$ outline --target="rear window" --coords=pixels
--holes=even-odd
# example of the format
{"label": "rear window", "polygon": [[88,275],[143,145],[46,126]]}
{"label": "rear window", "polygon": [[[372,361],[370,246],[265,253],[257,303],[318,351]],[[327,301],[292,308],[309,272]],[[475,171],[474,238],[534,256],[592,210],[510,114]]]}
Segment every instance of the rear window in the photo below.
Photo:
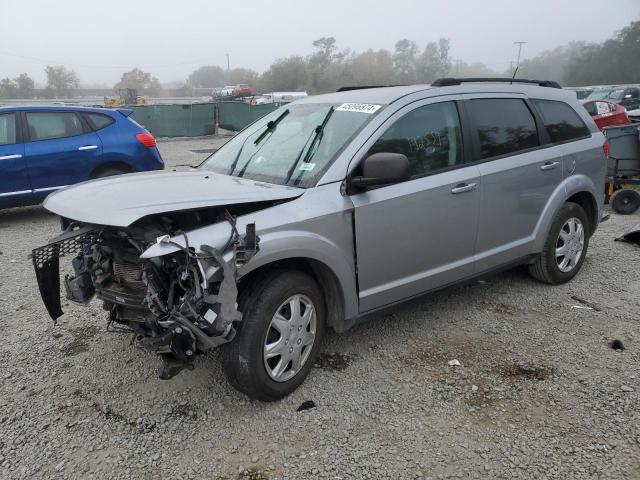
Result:
{"label": "rear window", "polygon": [[74,112],[59,112],[52,111],[48,112],[27,112],[26,115],[30,138],[33,141],[60,138],[74,136],[83,134],[83,128],[79,117]]}
{"label": "rear window", "polygon": [[481,159],[485,159],[513,153],[535,147],[539,145],[538,135],[534,118],[532,114],[524,101],[519,99],[475,99],[470,101],[469,110],[475,126],[477,138],[480,146]]}
{"label": "rear window", "polygon": [[108,126],[115,122],[111,117],[106,115],[95,113],[86,113],[85,115],[94,130],[99,130]]}
{"label": "rear window", "polygon": [[[541,100],[532,100],[538,110],[550,139],[554,143],[564,142],[583,138],[590,135],[590,131],[584,123],[576,111],[569,105],[561,101]],[[596,102],[600,104],[605,102]]]}

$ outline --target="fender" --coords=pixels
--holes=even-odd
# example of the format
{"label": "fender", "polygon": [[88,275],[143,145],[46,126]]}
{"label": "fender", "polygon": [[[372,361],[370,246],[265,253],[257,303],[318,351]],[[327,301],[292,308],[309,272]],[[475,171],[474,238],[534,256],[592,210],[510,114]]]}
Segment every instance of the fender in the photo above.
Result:
{"label": "fender", "polygon": [[[534,238],[533,249],[534,253],[538,253],[542,251],[550,229],[557,212],[567,200],[576,193],[585,192],[589,193],[593,198],[597,206],[597,196],[595,186],[593,182],[588,176],[581,174],[575,174],[563,180],[554,191],[547,203],[538,221],[534,230]],[[598,222],[598,208],[596,208],[595,222]]]}
{"label": "fender", "polygon": [[[247,224],[266,225],[264,229],[258,228],[260,250],[249,262],[239,268],[238,274],[242,276],[271,263],[291,259],[311,259],[323,264],[331,271],[337,280],[344,302],[344,314],[346,319],[358,314],[358,302],[352,224],[352,212],[348,210],[320,217],[313,222],[304,222],[305,230],[299,229],[296,222],[284,226],[276,224],[281,215],[295,216],[295,208],[289,211],[290,206],[282,205],[271,209],[271,213],[264,211],[238,218],[236,225],[239,232],[243,232]],[[231,226],[225,221],[186,232],[190,246],[199,250],[200,245],[208,245],[222,250],[231,235]],[[177,235],[171,238],[173,243],[158,242],[150,246],[140,257],[145,259],[166,255],[178,251],[185,243],[183,236]],[[223,252],[224,260],[231,261],[231,251]],[[322,234],[326,231],[334,232],[333,241]],[[209,279],[216,275],[216,269],[206,272]],[[330,202],[313,204],[320,208],[325,208]],[[272,215],[276,208],[280,212],[286,209],[286,213]]]}
{"label": "fender", "polygon": [[[353,245],[345,246],[339,246],[325,237],[314,232],[298,230],[280,230],[268,232],[259,232],[260,242],[260,251],[246,264],[239,268],[238,275],[243,276],[261,267],[279,261],[291,259],[313,259],[323,264],[336,276],[344,301],[344,310],[345,318],[349,318],[358,314],[358,301]],[[208,244],[216,248],[223,248],[229,236],[231,230],[229,224],[221,223],[187,233],[190,244],[198,250],[201,244]],[[151,246],[142,254],[140,258],[150,258],[169,254],[180,250],[176,245],[184,245],[184,239],[180,235],[173,238],[174,244],[158,243]],[[207,278],[211,279],[216,274],[218,269],[207,270]],[[230,261],[232,257],[231,251],[226,251],[223,256],[226,261]],[[244,228],[246,220],[238,218],[238,229]]]}
{"label": "fender", "polygon": [[338,282],[344,301],[344,310],[345,318],[349,318],[358,314],[358,300],[354,257],[350,253],[353,249],[346,249],[335,244],[325,237],[308,231],[290,231],[284,230],[260,235],[260,251],[252,258],[250,262],[239,269],[239,274],[243,276],[263,266],[279,261],[298,258],[315,260],[326,266],[334,275]]}

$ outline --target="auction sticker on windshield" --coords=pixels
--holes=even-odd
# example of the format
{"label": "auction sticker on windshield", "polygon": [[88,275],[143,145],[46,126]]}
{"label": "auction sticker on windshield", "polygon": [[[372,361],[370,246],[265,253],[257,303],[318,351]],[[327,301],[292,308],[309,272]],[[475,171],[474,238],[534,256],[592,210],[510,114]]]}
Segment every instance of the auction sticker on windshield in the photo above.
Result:
{"label": "auction sticker on windshield", "polygon": [[344,103],[335,110],[340,111],[357,112],[371,114],[377,111],[382,105],[369,104],[359,103]]}
{"label": "auction sticker on windshield", "polygon": [[302,163],[304,164],[300,165],[299,169],[305,171],[312,171],[315,167],[315,163]]}

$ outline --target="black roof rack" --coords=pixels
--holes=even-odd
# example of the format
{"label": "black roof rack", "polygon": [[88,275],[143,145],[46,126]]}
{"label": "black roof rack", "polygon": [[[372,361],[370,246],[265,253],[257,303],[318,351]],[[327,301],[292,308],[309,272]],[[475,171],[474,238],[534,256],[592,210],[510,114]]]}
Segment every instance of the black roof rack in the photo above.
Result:
{"label": "black roof rack", "polygon": [[515,78],[494,78],[486,77],[488,78],[479,77],[477,78],[440,78],[431,83],[431,86],[437,87],[452,86],[459,85],[463,83],[487,83],[491,82],[496,83],[519,83],[536,84],[543,87],[558,88],[562,88],[560,84],[554,81],[546,80],[535,80]]}
{"label": "black roof rack", "polygon": [[403,85],[372,85],[368,86],[347,86],[341,87],[335,92],[341,92],[357,90],[364,89],[381,88],[390,87],[401,86],[405,86]]}

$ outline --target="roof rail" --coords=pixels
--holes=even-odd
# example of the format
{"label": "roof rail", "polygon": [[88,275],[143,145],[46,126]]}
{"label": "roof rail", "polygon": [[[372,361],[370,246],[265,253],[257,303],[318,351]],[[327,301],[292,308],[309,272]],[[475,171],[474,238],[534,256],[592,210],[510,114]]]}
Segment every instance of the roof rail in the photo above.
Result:
{"label": "roof rail", "polygon": [[547,80],[535,80],[515,78],[496,78],[486,77],[488,78],[479,77],[477,78],[440,78],[431,83],[431,86],[436,87],[452,86],[459,85],[463,83],[491,83],[489,82],[498,83],[519,83],[536,84],[543,87],[558,88],[562,88],[558,82]]}
{"label": "roof rail", "polygon": [[357,90],[364,89],[381,88],[390,87],[401,86],[405,86],[403,85],[372,85],[368,86],[347,86],[341,87],[335,92],[341,92]]}

